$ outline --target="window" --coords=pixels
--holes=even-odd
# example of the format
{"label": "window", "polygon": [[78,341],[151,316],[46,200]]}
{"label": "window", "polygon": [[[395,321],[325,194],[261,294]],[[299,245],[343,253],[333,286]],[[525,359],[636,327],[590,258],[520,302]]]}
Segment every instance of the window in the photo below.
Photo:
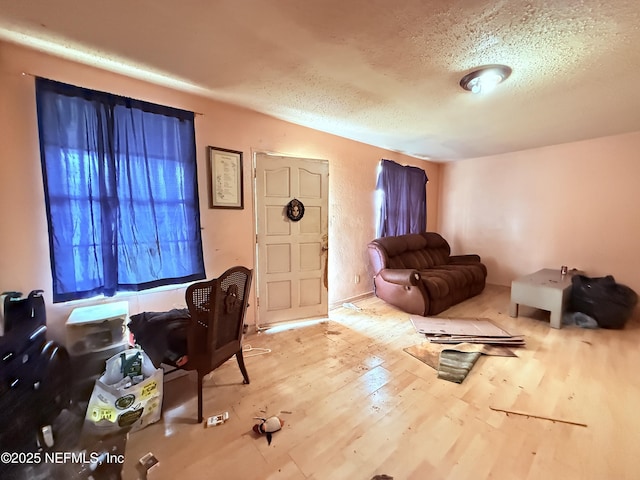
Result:
{"label": "window", "polygon": [[377,182],[378,209],[377,232],[377,237],[391,236],[424,232],[426,228],[426,185],[428,178],[424,170],[417,167],[407,166],[402,166],[392,161],[383,159],[380,163]]}
{"label": "window", "polygon": [[195,150],[194,113],[37,78],[36,91],[41,157],[48,224],[54,303],[100,295],[111,296],[120,291],[137,291],[164,285],[184,283],[205,278],[201,238]]}

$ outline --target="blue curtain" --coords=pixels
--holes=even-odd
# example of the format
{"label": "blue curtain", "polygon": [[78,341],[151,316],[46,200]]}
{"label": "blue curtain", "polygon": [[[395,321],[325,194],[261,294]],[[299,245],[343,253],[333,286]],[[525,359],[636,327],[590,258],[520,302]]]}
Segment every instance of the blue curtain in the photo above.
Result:
{"label": "blue curtain", "polygon": [[200,226],[195,147],[194,113],[81,88],[37,77],[36,94],[42,167],[48,220],[54,303],[99,295],[112,296],[118,291],[137,291],[164,285],[183,283],[205,278]]}
{"label": "blue curtain", "polygon": [[402,166],[392,161],[382,159],[380,166],[377,183],[377,192],[380,198],[377,232],[377,237],[391,236],[424,232],[426,228],[426,184],[428,179],[424,170],[417,167],[407,166]]}

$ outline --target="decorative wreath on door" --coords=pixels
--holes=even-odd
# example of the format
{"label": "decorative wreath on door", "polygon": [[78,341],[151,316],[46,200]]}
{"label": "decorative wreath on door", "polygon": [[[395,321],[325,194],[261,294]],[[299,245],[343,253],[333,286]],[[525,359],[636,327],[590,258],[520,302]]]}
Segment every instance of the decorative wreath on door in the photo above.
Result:
{"label": "decorative wreath on door", "polygon": [[304,215],[305,209],[303,204],[298,200],[294,198],[294,199],[290,201],[287,205],[286,212],[288,218],[292,221],[296,222],[302,219]]}

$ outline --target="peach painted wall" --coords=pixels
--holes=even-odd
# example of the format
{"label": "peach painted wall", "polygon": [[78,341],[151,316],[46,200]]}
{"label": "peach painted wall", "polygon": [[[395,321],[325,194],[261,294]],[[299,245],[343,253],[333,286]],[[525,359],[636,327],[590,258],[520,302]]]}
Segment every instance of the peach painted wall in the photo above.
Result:
{"label": "peach painted wall", "polygon": [[640,293],[640,197],[638,184],[640,180],[640,132],[627,134],[483,158],[459,161],[443,165],[441,174],[440,229],[458,253],[479,252],[488,266],[488,282],[508,286],[515,277],[544,268],[558,268],[562,265],[583,269],[591,276],[614,275],[617,281],[628,285]]}
{"label": "peach painted wall", "polygon": [[[40,162],[33,75],[202,113],[196,117],[196,136],[205,264],[207,277],[215,277],[235,263],[254,267],[254,223],[252,174],[253,152],[264,151],[329,160],[329,303],[334,304],[370,292],[372,287],[367,275],[366,245],[375,235],[374,190],[379,159],[386,158],[424,168],[430,179],[428,190],[428,230],[437,226],[440,166],[285,122],[244,109],[67,61],[0,41],[0,130],[2,134],[0,145],[0,209],[4,214],[0,239],[0,291],[15,290],[26,292],[38,288],[45,290],[48,309],[48,320],[52,337],[63,340],[64,322],[73,307],[100,302],[86,301],[52,305],[47,228]],[[213,210],[207,208],[206,149],[208,145],[244,151],[244,210]],[[131,313],[149,310],[160,310],[184,305],[184,288],[167,288],[123,297],[129,300]],[[248,316],[249,324],[255,321],[254,300]],[[355,274],[362,276],[359,284],[354,283]]]}

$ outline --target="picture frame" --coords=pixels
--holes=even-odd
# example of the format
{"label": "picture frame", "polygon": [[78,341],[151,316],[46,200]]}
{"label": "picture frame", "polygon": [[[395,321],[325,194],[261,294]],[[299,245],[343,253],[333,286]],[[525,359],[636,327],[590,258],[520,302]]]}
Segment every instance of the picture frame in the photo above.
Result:
{"label": "picture frame", "polygon": [[243,153],[239,151],[221,148],[212,146],[207,146],[208,150],[209,208],[234,209],[244,209],[243,192]]}

